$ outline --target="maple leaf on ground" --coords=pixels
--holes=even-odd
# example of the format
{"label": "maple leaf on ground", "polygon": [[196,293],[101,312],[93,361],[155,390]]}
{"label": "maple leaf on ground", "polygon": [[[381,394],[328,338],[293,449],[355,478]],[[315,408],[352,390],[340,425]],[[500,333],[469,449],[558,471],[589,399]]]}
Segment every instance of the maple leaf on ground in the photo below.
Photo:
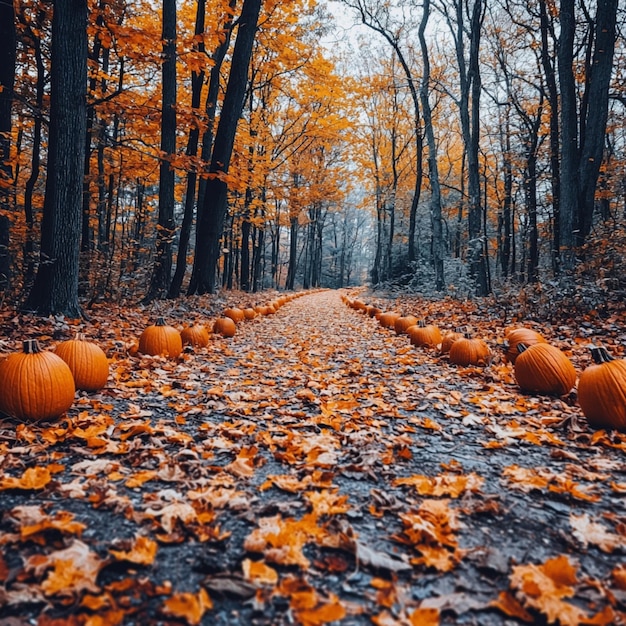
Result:
{"label": "maple leaf on ground", "polygon": [[58,511],[53,516],[47,515],[40,506],[31,506],[26,505],[13,508],[9,514],[11,520],[19,527],[21,540],[29,539],[45,544],[45,537],[35,537],[48,530],[56,530],[62,533],[74,534],[79,536],[86,527],[85,525],[74,520],[74,514],[67,511]]}
{"label": "maple leaf on ground", "polygon": [[567,556],[559,555],[539,565],[522,565],[514,566],[510,578],[511,586],[517,593],[517,597],[521,602],[524,608],[532,608],[544,614],[550,624],[558,623],[562,626],[577,626],[581,624],[611,624],[606,619],[613,619],[611,611],[603,611],[590,618],[582,609],[564,600],[575,596],[575,590],[574,586],[577,582],[577,574],[575,565],[570,562]]}
{"label": "maple leaf on ground", "polygon": [[343,619],[346,614],[346,610],[335,594],[329,594],[328,598],[321,596],[306,580],[292,576],[287,576],[276,588],[275,593],[282,595],[289,598],[290,607],[293,611],[298,623],[304,626],[318,626]]}
{"label": "maple leaf on ground", "polygon": [[453,474],[445,473],[438,476],[432,477],[421,475],[415,475],[408,477],[395,479],[392,484],[395,486],[402,485],[412,485],[420,495],[433,496],[437,497],[445,495],[456,498],[465,493],[475,493],[479,491],[484,481],[482,477],[474,473],[466,475]]}
{"label": "maple leaf on ground", "polygon": [[439,626],[440,622],[440,611],[435,608],[416,608],[411,614],[409,619],[411,626]]}
{"label": "maple leaf on ground", "polygon": [[48,570],[48,575],[40,586],[46,595],[72,596],[84,591],[95,593],[101,591],[96,581],[100,571],[108,562],[102,559],[85,544],[78,540],[74,540],[70,546],[62,550],[55,551],[47,555],[33,555],[26,562],[25,566],[27,571],[33,571],[38,577]]}
{"label": "maple leaf on ground", "polygon": [[149,538],[144,536],[139,536],[129,545],[124,547],[124,549],[117,549],[109,548],[109,552],[119,561],[126,561],[140,565],[150,565],[154,562],[158,548],[157,543]]}
{"label": "maple leaf on ground", "polygon": [[264,585],[269,585],[273,586],[277,584],[278,580],[278,574],[275,569],[260,561],[253,561],[249,559],[245,559],[242,563],[242,569],[244,577],[247,581],[257,584]]}
{"label": "maple leaf on ground", "polygon": [[40,490],[46,487],[52,479],[50,469],[38,466],[33,468],[27,468],[20,477],[5,476],[0,478],[0,491],[11,489],[28,490]]}
{"label": "maple leaf on ground", "polygon": [[606,527],[601,524],[596,522],[592,522],[588,514],[577,515],[570,513],[570,524],[572,527],[574,537],[580,541],[585,549],[589,543],[598,547],[605,552],[610,553],[618,547],[626,546],[626,539],[620,535],[609,532]]}
{"label": "maple leaf on ground", "polygon": [[161,612],[165,615],[183,619],[191,626],[195,626],[200,624],[205,613],[213,607],[212,601],[205,589],[201,588],[197,594],[186,592],[175,594],[165,600],[161,608]]}

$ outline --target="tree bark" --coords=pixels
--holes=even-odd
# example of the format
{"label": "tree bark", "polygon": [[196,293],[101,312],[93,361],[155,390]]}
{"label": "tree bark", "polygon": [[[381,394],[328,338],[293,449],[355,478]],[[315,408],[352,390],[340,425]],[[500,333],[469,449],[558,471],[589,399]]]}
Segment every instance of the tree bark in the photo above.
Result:
{"label": "tree bark", "polygon": [[9,217],[2,212],[10,210],[10,193],[13,170],[10,161],[10,156],[12,121],[11,117],[15,76],[16,56],[16,36],[15,13],[13,0],[6,0],[0,3],[0,61],[0,293],[8,289],[10,277],[10,253],[9,249],[10,229]]}
{"label": "tree bark", "polygon": [[149,289],[142,302],[147,303],[167,296],[171,281],[172,259],[172,245],[175,232],[174,209],[174,171],[171,162],[176,150],[176,0],[163,0],[162,32],[163,44],[162,87],[161,151],[159,178],[159,212],[155,256]]}
{"label": "tree bark", "polygon": [[43,315],[62,314],[72,317],[83,316],[78,297],[79,246],[80,241],[82,193],[86,124],[87,54],[87,0],[56,0],[52,23],[50,117],[47,176],[44,202],[39,266],[33,286],[24,307]]}
{"label": "tree bark", "polygon": [[[187,255],[191,230],[193,222],[197,183],[197,173],[195,166],[188,172],[183,217],[179,238],[176,267],[168,293],[168,298],[177,298],[180,294],[183,280],[187,267]],[[192,94],[191,99],[191,106],[193,111],[200,109],[202,87],[204,80],[204,71],[192,72],[191,81]],[[199,42],[196,46],[198,51],[204,52],[204,45],[200,36],[204,33],[205,17],[205,0],[198,0],[194,34],[199,38]],[[195,158],[198,150],[200,131],[197,123],[191,127],[189,132],[186,151],[186,156]]]}
{"label": "tree bark", "polygon": [[430,0],[423,0],[423,15],[419,30],[419,38],[422,55],[423,73],[420,94],[425,131],[428,148],[428,163],[431,192],[430,208],[432,227],[432,239],[433,261],[435,272],[435,287],[437,291],[442,291],[444,287],[443,229],[442,220],[441,191],[437,157],[437,147],[432,120],[432,113],[429,98],[430,66],[428,49],[425,37],[425,30],[430,16]]}
{"label": "tree bark", "polygon": [[244,0],[233,53],[228,83],[215,138],[203,206],[198,221],[194,271],[188,293],[214,293],[216,286],[216,271],[220,253],[220,240],[228,205],[228,185],[223,176],[228,173],[239,118],[242,112],[248,79],[248,72],[262,0]]}

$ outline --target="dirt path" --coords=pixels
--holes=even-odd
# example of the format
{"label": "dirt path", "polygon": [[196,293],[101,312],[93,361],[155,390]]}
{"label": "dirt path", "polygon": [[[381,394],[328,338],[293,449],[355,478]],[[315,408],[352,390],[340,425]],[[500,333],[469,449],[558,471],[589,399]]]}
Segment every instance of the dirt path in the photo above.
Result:
{"label": "dirt path", "polygon": [[[112,382],[101,394],[81,398],[62,424],[24,427],[6,419],[0,431],[0,539],[4,552],[0,563],[0,626],[26,624],[39,616],[39,624],[343,624],[456,624],[579,623],[596,614],[596,624],[622,623],[626,586],[624,559],[626,527],[624,439],[573,429],[561,420],[578,412],[560,399],[521,397],[512,381],[510,367],[498,362],[488,368],[456,368],[434,352],[411,347],[408,341],[344,305],[338,292],[326,291],[298,297],[272,315],[243,323],[233,339],[214,339],[208,348],[186,353],[178,362],[118,355],[112,362]],[[39,467],[40,477],[27,484],[24,471]]]}

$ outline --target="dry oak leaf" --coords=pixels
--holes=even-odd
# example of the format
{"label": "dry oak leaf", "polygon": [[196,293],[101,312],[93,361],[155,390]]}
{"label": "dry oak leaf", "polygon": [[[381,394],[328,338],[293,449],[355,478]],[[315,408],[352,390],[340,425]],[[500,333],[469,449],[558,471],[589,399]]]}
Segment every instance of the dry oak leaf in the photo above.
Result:
{"label": "dry oak leaf", "polygon": [[109,552],[119,561],[126,561],[140,565],[150,565],[154,562],[158,548],[158,544],[149,538],[144,536],[138,536],[126,550],[109,548]]}
{"label": "dry oak leaf", "polygon": [[596,522],[592,522],[588,514],[583,514],[578,516],[572,513],[570,516],[570,522],[574,537],[580,541],[585,549],[589,543],[600,548],[603,552],[610,553],[618,547],[626,545],[626,539],[619,535],[609,532],[606,527],[601,524]]}
{"label": "dry oak leaf", "polygon": [[85,591],[92,593],[98,593],[100,589],[96,582],[100,570],[106,565],[107,561],[102,559],[85,544],[77,539],[70,546],[64,549],[53,552],[47,555],[33,555],[25,563],[26,570],[34,572],[38,576],[49,570],[48,576],[41,585],[41,589],[48,596],[52,595],[69,596]]}
{"label": "dry oak leaf", "polygon": [[20,477],[5,476],[0,478],[0,491],[11,489],[30,490],[40,490],[46,487],[52,479],[50,469],[42,467],[33,467],[25,470]]}
{"label": "dry oak leaf", "polygon": [[510,577],[511,587],[517,591],[516,595],[525,608],[533,608],[544,614],[550,624],[558,623],[562,626],[577,626],[581,624],[610,624],[606,619],[612,619],[612,611],[603,611],[593,617],[588,617],[582,609],[564,600],[575,595],[574,586],[577,582],[577,574],[575,565],[570,562],[567,556],[559,555],[539,565],[522,565],[514,566]]}
{"label": "dry oak leaf", "polygon": [[161,612],[165,615],[179,618],[185,620],[187,624],[194,626],[200,624],[205,613],[213,607],[212,601],[205,589],[201,588],[198,593],[181,593],[175,594],[165,600],[161,608]]}

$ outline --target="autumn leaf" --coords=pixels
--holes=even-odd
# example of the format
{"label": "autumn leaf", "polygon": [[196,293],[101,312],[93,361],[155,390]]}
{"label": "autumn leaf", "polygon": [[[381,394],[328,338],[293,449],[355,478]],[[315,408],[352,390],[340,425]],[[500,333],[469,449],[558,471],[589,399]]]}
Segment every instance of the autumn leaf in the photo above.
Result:
{"label": "autumn leaf", "polygon": [[36,466],[38,467],[27,468],[20,477],[16,477],[6,476],[0,477],[0,491],[9,489],[32,490],[40,490],[46,487],[52,479],[51,473],[48,468]]}
{"label": "autumn leaf", "polygon": [[559,555],[539,565],[522,565],[514,566],[510,579],[512,588],[516,591],[525,608],[533,608],[544,614],[550,624],[558,622],[564,626],[578,626],[587,616],[582,609],[564,600],[573,597],[575,593],[574,585],[577,583],[576,568],[565,555]]}
{"label": "autumn leaf", "polygon": [[242,568],[244,577],[246,580],[255,584],[268,585],[274,586],[278,581],[278,574],[275,569],[270,567],[261,561],[253,561],[249,559],[244,559],[242,562]]}
{"label": "autumn leaf", "polygon": [[182,619],[191,626],[195,626],[200,624],[205,613],[213,607],[212,602],[207,592],[202,588],[196,593],[185,592],[174,594],[169,598],[164,601],[161,610],[164,615]]}
{"label": "autumn leaf", "polygon": [[109,551],[118,561],[126,561],[140,565],[151,565],[154,561],[157,553],[158,547],[157,543],[149,538],[144,536],[138,536],[126,550],[122,549],[116,549],[110,548]]}
{"label": "autumn leaf", "polygon": [[626,545],[626,539],[622,536],[609,532],[606,527],[601,524],[596,522],[592,522],[588,514],[576,515],[573,513],[570,514],[570,523],[574,537],[578,539],[585,549],[590,544],[597,546],[604,552],[611,553],[617,548]]}
{"label": "autumn leaf", "polygon": [[440,622],[440,611],[435,608],[417,608],[411,613],[409,618],[411,626],[439,626]]}

